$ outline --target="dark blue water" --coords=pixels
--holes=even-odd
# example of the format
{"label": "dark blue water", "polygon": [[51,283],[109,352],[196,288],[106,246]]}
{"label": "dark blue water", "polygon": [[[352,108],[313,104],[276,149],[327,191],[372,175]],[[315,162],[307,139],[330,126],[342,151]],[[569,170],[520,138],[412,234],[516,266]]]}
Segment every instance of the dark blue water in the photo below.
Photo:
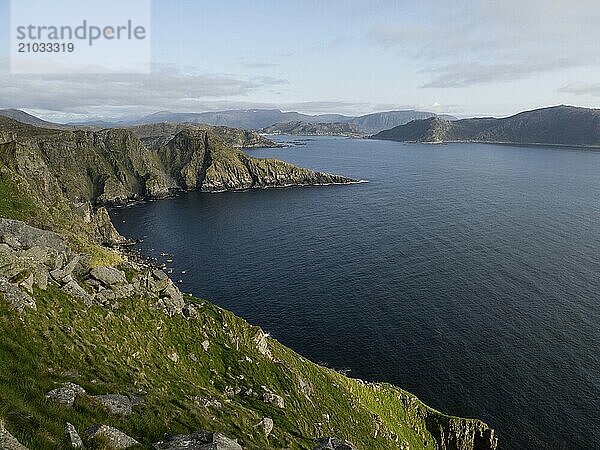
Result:
{"label": "dark blue water", "polygon": [[370,180],[365,184],[213,194],[194,193],[113,212],[119,229],[126,236],[146,239],[142,247],[146,254],[174,253],[175,279],[182,278],[184,289],[209,299],[260,325],[285,344],[316,361],[351,371],[350,376],[391,382],[414,393],[430,405],[450,414],[482,418],[499,431],[502,449],[599,448],[600,434],[600,152],[578,150],[469,144],[426,145],[316,137],[299,148],[252,151],[255,156],[276,157],[304,166]]}

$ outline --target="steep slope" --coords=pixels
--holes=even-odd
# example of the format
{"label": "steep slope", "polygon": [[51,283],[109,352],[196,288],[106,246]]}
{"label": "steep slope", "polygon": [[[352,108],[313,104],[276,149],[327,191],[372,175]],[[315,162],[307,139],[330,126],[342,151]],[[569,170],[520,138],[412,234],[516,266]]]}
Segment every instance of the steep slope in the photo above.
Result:
{"label": "steep slope", "polygon": [[40,127],[59,129],[73,129],[73,126],[54,123],[52,122],[46,121],[35,116],[18,109],[0,109],[0,116],[15,120],[25,124]]}
{"label": "steep slope", "polygon": [[510,117],[498,119],[490,118],[479,118],[458,120],[450,122],[436,118],[413,122],[381,132],[373,136],[374,139],[381,139],[414,142],[482,142],[561,145],[586,146],[600,146],[600,110],[567,106],[556,106],[523,112]]}
{"label": "steep slope", "polygon": [[449,120],[455,120],[455,118],[447,115],[441,116],[436,115],[435,113],[411,110],[405,110],[403,111],[393,111],[374,113],[361,116],[352,119],[348,122],[357,126],[359,130],[367,134],[375,133],[407,123],[416,120],[425,119],[433,117],[440,117]]}
{"label": "steep slope", "polygon": [[361,133],[357,126],[353,124],[340,122],[324,123],[313,123],[302,121],[294,121],[288,122],[278,123],[265,128],[261,131],[268,134],[312,135],[327,135],[350,136],[360,136]]}
{"label": "steep slope", "polygon": [[51,188],[56,185],[68,200],[79,203],[112,204],[147,198],[161,198],[178,191],[196,189],[206,191],[277,187],[295,185],[313,185],[354,182],[348,178],[313,171],[270,159],[257,159],[229,147],[213,131],[195,127],[183,127],[173,135],[168,133],[150,137],[143,143],[132,131],[124,129],[110,129],[99,131],[59,131],[34,127],[4,118],[0,120],[0,154],[6,167],[36,186],[34,190],[50,197],[55,193]]}

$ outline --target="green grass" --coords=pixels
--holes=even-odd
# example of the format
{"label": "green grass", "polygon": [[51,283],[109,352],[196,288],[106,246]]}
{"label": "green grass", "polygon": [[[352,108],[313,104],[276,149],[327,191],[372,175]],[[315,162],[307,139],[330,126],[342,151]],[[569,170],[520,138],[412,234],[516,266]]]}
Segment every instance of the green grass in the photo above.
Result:
{"label": "green grass", "polygon": [[[51,286],[47,292],[36,291],[38,311],[28,311],[21,319],[0,300],[0,414],[15,437],[31,448],[61,448],[65,421],[73,423],[80,432],[96,422],[114,426],[148,446],[168,433],[185,433],[200,428],[219,431],[236,438],[248,449],[286,448],[308,449],[313,447],[312,437],[333,435],[350,440],[364,449],[395,448],[394,435],[412,448],[435,448],[433,438],[427,429],[426,415],[436,414],[406,392],[387,385],[366,385],[314,364],[273,340],[269,340],[274,357],[273,362],[260,354],[252,341],[258,330],[239,318],[209,303],[198,300],[199,317],[192,321],[179,316],[170,318],[154,310],[148,299],[135,298],[125,301],[120,309],[111,311],[97,307],[87,308]],[[73,381],[83,386],[89,394],[122,393],[144,393],[145,404],[127,418],[113,417],[87,396],[79,396],[73,408],[64,407],[44,399],[45,393],[64,381]],[[257,398],[240,393],[229,397],[226,393],[229,387],[262,391],[261,386],[265,386],[285,398],[286,408],[282,410]],[[273,433],[267,440],[255,426],[265,415],[276,421]],[[205,407],[194,401],[195,396],[217,400],[222,404],[222,408]],[[309,399],[299,389],[299,379],[311,384],[313,392]],[[203,349],[202,343],[207,338],[211,344],[207,352]],[[167,357],[175,352],[180,359],[175,363]]]}

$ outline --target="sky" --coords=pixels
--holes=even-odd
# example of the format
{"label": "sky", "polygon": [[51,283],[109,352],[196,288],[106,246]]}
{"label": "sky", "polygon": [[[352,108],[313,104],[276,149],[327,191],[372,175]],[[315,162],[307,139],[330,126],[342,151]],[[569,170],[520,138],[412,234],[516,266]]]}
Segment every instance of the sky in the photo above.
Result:
{"label": "sky", "polygon": [[[53,120],[129,117],[164,110],[185,112],[245,108],[277,108],[313,114],[338,113],[353,115],[396,109],[415,109],[454,114],[460,117],[483,116],[507,116],[523,110],[558,104],[598,107],[600,103],[600,42],[597,31],[600,20],[600,2],[584,0],[453,0],[390,1],[386,0],[277,0],[233,1],[151,0],[152,71],[148,74],[60,74],[10,75],[6,65],[7,36],[0,35],[0,108],[19,108]],[[0,0],[0,30],[9,28],[9,0]]]}

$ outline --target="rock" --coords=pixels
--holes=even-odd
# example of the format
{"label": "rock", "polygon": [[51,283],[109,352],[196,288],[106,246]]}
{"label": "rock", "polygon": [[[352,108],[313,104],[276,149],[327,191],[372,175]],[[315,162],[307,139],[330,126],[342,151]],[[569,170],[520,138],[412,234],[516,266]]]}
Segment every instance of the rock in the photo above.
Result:
{"label": "rock", "polygon": [[18,239],[14,235],[6,233],[7,234],[0,235],[0,243],[6,244],[10,247],[15,250],[20,250],[22,246]]}
{"label": "rock", "polygon": [[154,269],[147,277],[147,287],[153,292],[160,292],[166,289],[170,282],[170,280],[167,275],[167,274],[160,270]]}
{"label": "rock", "polygon": [[72,407],[75,400],[78,395],[86,393],[85,390],[80,386],[74,383],[68,382],[63,384],[63,386],[52,390],[47,393],[45,397],[67,406]]}
{"label": "rock", "polygon": [[20,288],[21,288],[30,294],[33,294],[34,277],[33,274],[30,274],[20,282],[18,284]]}
{"label": "rock", "polygon": [[167,356],[170,360],[176,363],[179,361],[179,357],[177,353],[175,352],[168,354]]}
{"label": "rock", "polygon": [[80,260],[80,256],[76,255],[63,269],[66,275],[71,275],[76,267]]}
{"label": "rock", "polygon": [[210,342],[208,340],[204,340],[201,344],[204,350],[207,351],[208,351],[210,346]]}
{"label": "rock", "polygon": [[67,422],[65,426],[64,432],[68,443],[70,448],[84,448],[83,442],[76,429],[71,423]]}
{"label": "rock", "polygon": [[127,416],[132,413],[132,404],[129,398],[126,396],[118,394],[108,394],[104,395],[97,395],[92,397],[97,400],[107,409],[113,414]]}
{"label": "rock", "polygon": [[70,251],[69,250],[63,238],[58,234],[53,232],[32,227],[20,221],[8,219],[0,218],[0,236],[2,236],[2,241],[8,244],[7,239],[11,242],[11,237],[16,238],[16,241],[12,240],[12,242],[18,242],[23,249],[28,249],[35,246],[48,247],[60,252]]}
{"label": "rock", "polygon": [[114,449],[126,449],[137,445],[141,445],[139,442],[117,429],[109,426],[96,424],[84,431],[88,438],[93,439],[99,437]]}
{"label": "rock", "polygon": [[19,313],[23,313],[26,308],[37,309],[35,301],[30,295],[24,292],[16,285],[7,281],[6,279],[0,277],[0,293],[8,303],[12,305]]}
{"label": "rock", "polygon": [[5,450],[29,450],[25,446],[20,443],[16,438],[5,429],[3,421],[0,421],[0,449]]}
{"label": "rock", "polygon": [[62,284],[63,280],[67,275],[66,272],[61,269],[55,269],[51,271],[50,272],[50,276],[57,282]]}
{"label": "rock", "polygon": [[118,284],[126,284],[127,280],[124,272],[118,269],[110,267],[97,267],[91,270],[90,275],[95,279],[108,286]]}
{"label": "rock", "polygon": [[183,450],[187,449],[192,450],[242,450],[242,448],[237,442],[237,440],[231,439],[221,434],[200,430],[188,435],[178,435],[172,436],[162,441],[152,444],[156,450]]}
{"label": "rock", "polygon": [[257,427],[261,428],[261,429],[265,435],[265,437],[268,437],[271,433],[273,429],[274,425],[274,423],[272,419],[268,417],[264,417],[257,425]]}
{"label": "rock", "polygon": [[189,302],[186,302],[182,310],[184,317],[192,319],[197,317],[198,313],[193,303]]}
{"label": "rock", "polygon": [[317,440],[318,445],[313,450],[357,450],[357,448],[351,443],[345,440],[341,440],[336,438],[331,437],[322,438]]}
{"label": "rock", "polygon": [[48,285],[49,275],[48,269],[42,264],[37,264],[33,270],[34,282],[40,289],[45,291]]}
{"label": "rock", "polygon": [[282,409],[285,408],[285,404],[284,399],[280,396],[271,392],[265,392],[263,395],[263,401],[271,404]]}
{"label": "rock", "polygon": [[266,336],[263,331],[259,329],[253,340],[259,353],[268,358],[268,359],[272,359],[272,354],[270,350]]}
{"label": "rock", "polygon": [[76,281],[71,279],[68,283],[61,288],[65,292],[70,295],[83,301],[86,306],[89,306],[93,304],[93,297],[79,285]]}

